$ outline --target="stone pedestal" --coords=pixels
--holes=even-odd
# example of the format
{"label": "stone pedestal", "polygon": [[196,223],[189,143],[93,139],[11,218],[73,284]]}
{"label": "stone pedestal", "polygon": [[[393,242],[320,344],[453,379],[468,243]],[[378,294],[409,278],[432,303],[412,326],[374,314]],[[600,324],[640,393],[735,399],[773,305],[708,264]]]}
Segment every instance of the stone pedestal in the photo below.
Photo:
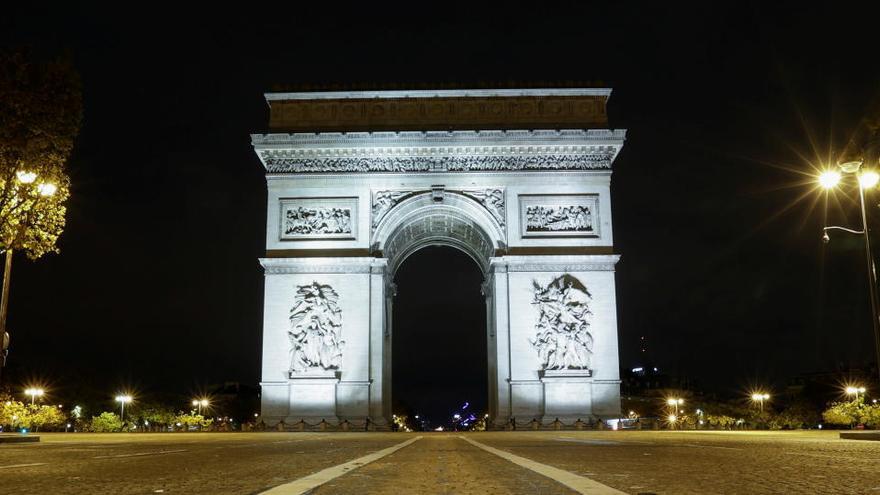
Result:
{"label": "stone pedestal", "polygon": [[558,419],[566,424],[573,423],[579,419],[584,421],[592,416],[592,375],[590,370],[546,370],[541,373],[541,381],[544,386],[544,421]]}
{"label": "stone pedestal", "polygon": [[323,420],[333,424],[338,423],[336,408],[336,397],[339,380],[337,372],[333,370],[310,370],[300,373],[291,373],[289,382],[290,398],[290,413],[285,422],[292,423],[302,420],[310,424],[319,423]]}

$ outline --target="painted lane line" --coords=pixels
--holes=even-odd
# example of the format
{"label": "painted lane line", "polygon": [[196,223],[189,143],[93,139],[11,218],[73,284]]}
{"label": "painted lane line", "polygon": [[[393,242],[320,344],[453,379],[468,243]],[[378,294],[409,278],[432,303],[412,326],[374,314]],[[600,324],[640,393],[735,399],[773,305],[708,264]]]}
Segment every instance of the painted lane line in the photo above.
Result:
{"label": "painted lane line", "polygon": [[727,447],[721,446],[703,445],[697,444],[678,444],[672,446],[685,447],[706,448],[710,448],[726,450],[730,450],[741,451],[746,450],[742,448]]}
{"label": "painted lane line", "polygon": [[135,457],[155,455],[161,455],[174,453],[187,452],[187,449],[182,449],[178,450],[172,450],[140,453],[128,454],[109,455],[101,456],[94,456],[93,459],[123,458],[130,457]]}
{"label": "painted lane line", "polygon": [[598,495],[625,495],[625,493],[591,479],[560,469],[509,453],[483,444],[465,437],[458,437],[477,447],[513,463],[554,480],[581,494]]}
{"label": "painted lane line", "polygon": [[18,464],[14,465],[0,466],[0,469],[8,469],[13,468],[28,467],[45,465],[48,463],[30,463],[26,464]]}
{"label": "painted lane line", "polygon": [[563,437],[554,439],[560,441],[578,443],[584,444],[605,446],[608,445],[621,445],[621,442],[608,440],[592,439],[582,439]]}
{"label": "painted lane line", "polygon": [[288,483],[280,485],[263,492],[261,494],[276,495],[297,495],[304,494],[329,481],[391,454],[421,439],[421,435],[393,446],[336,466],[331,467]]}

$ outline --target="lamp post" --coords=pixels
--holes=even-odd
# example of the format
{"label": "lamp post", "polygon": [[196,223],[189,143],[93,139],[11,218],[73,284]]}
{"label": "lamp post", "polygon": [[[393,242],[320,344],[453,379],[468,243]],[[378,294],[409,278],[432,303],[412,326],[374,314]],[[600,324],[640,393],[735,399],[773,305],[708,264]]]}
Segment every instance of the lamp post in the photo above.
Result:
{"label": "lamp post", "polygon": [[195,399],[191,402],[193,406],[198,408],[198,414],[201,415],[202,407],[206,407],[210,404],[208,400],[203,398],[204,399]]}
{"label": "lamp post", "polygon": [[[15,243],[22,234],[29,223],[27,215],[10,239],[7,239],[2,287],[0,294],[0,379],[2,379],[2,370],[5,366],[10,342],[10,337],[6,327],[11,270],[11,266]],[[33,203],[29,209],[24,209],[25,215],[29,214],[41,197],[48,197],[54,195],[57,190],[57,185],[50,183],[38,183],[31,193],[35,193]],[[19,170],[13,180],[20,186],[25,188],[32,187],[38,178],[37,173]]]}
{"label": "lamp post", "polygon": [[820,185],[827,190],[834,188],[841,181],[841,173],[857,176],[862,227],[861,231],[838,226],[827,226],[823,228],[823,241],[827,243],[831,240],[828,231],[833,230],[839,230],[863,236],[864,240],[872,324],[875,344],[875,355],[877,362],[878,374],[880,374],[880,312],[878,308],[880,304],[877,299],[877,272],[871,249],[871,245],[865,203],[865,190],[876,186],[880,179],[880,174],[874,171],[861,169],[863,163],[861,159],[843,162],[838,165],[840,172],[833,170],[828,170],[822,173],[819,178]]}
{"label": "lamp post", "polygon": [[753,393],[751,396],[752,401],[756,402],[760,405],[760,410],[763,414],[763,409],[764,401],[769,399],[770,395],[766,393]]}
{"label": "lamp post", "polygon": [[680,398],[668,398],[666,402],[668,409],[668,414],[667,418],[671,427],[674,428],[676,422],[678,418],[679,408],[684,403],[684,399]]}
{"label": "lamp post", "polygon": [[120,403],[121,407],[121,419],[124,423],[124,408],[126,403],[128,403],[132,402],[132,397],[129,395],[120,395],[115,398],[116,401]]}
{"label": "lamp post", "polygon": [[44,390],[37,388],[29,388],[25,390],[25,395],[29,395],[31,398],[31,405],[33,406],[35,403],[35,397],[40,396],[41,398],[44,394]]}
{"label": "lamp post", "polygon": [[863,394],[866,392],[866,388],[862,386],[847,386],[845,390],[846,394],[852,396],[850,395],[855,395],[855,399],[857,402],[859,398],[859,394]]}

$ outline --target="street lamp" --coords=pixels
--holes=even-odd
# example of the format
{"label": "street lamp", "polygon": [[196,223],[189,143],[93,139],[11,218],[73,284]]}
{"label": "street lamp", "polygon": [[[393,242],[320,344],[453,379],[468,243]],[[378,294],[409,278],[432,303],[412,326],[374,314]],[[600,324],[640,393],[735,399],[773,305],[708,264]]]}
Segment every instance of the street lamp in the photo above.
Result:
{"label": "street lamp", "polygon": [[880,373],[880,303],[877,299],[877,275],[875,263],[872,255],[865,203],[865,191],[875,187],[880,181],[880,174],[872,170],[862,170],[863,161],[859,158],[838,164],[839,172],[835,170],[827,170],[820,174],[818,181],[824,189],[829,190],[837,186],[842,177],[840,173],[857,176],[862,227],[861,231],[838,226],[823,226],[823,241],[827,243],[831,240],[828,231],[833,230],[839,230],[858,235],[863,235],[865,243],[865,252],[873,333],[874,333],[876,360],[878,364],[878,373]]}
{"label": "street lamp", "polygon": [[41,398],[44,394],[44,390],[43,390],[39,388],[29,388],[24,391],[25,395],[29,395],[31,398],[31,405],[33,406],[35,403],[35,397],[40,396]]}
{"label": "street lamp", "polygon": [[201,399],[195,399],[191,402],[193,406],[198,408],[198,414],[201,415],[201,411],[202,407],[206,407],[209,405],[209,401],[207,399],[203,398]]}
{"label": "street lamp", "polygon": [[763,412],[764,401],[769,399],[770,395],[766,393],[753,393],[751,396],[752,401],[759,403],[760,407],[760,411]]}
{"label": "street lamp", "polygon": [[[6,363],[10,341],[10,337],[6,327],[11,269],[13,254],[13,247],[18,239],[23,233],[28,223],[27,216],[25,220],[20,222],[19,228],[12,235],[10,239],[4,239],[7,243],[6,248],[3,280],[0,295],[0,378],[2,378],[2,370]],[[44,182],[37,184],[35,189],[36,193],[31,208],[42,198],[54,195],[58,189],[54,183]],[[35,172],[23,170],[17,170],[15,180],[21,187],[30,188],[39,178]],[[23,214],[28,215],[31,210],[25,209]]]}
{"label": "street lamp", "polygon": [[133,398],[129,395],[120,395],[116,396],[115,400],[120,403],[121,409],[121,420],[124,421],[124,410],[125,404],[132,402]]}
{"label": "street lamp", "polygon": [[851,396],[855,394],[855,400],[858,400],[859,394],[863,394],[866,392],[866,388],[862,386],[847,386],[845,390],[846,394]]}

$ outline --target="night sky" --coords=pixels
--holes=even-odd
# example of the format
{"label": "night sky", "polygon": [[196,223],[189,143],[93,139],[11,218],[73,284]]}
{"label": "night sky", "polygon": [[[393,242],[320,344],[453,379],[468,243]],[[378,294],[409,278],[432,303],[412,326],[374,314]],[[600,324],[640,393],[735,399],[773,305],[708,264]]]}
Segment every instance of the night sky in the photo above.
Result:
{"label": "night sky", "polygon": [[[265,132],[268,116],[263,94],[278,86],[478,84],[585,81],[615,89],[609,103],[611,127],[629,129],[626,145],[615,163],[612,183],[615,249],[622,257],[617,273],[621,365],[641,364],[639,337],[647,338],[649,358],[664,371],[697,379],[703,388],[728,392],[756,383],[782,384],[797,373],[865,366],[874,360],[861,239],[839,235],[827,246],[820,241],[824,204],[805,174],[832,158],[878,109],[880,82],[876,12],[834,1],[822,7],[741,2],[728,6],[652,4],[625,8],[577,3],[489,12],[445,6],[441,15],[376,4],[370,11],[278,9],[256,4],[221,13],[210,9],[195,12],[151,6],[140,11],[68,6],[26,11],[8,5],[0,21],[0,42],[5,47],[30,46],[38,56],[69,55],[83,79],[85,120],[68,168],[74,185],[60,254],[32,262],[19,255],[14,261],[9,326],[13,337],[8,378],[15,384],[42,379],[60,396],[71,389],[110,396],[125,385],[143,394],[188,394],[223,381],[259,382],[263,273],[256,259],[265,251],[265,183],[262,166],[250,147],[249,132]],[[449,338],[441,324],[420,326],[421,337],[454,365],[462,399],[485,394],[485,364],[473,350],[485,343],[476,266],[439,248],[417,255],[403,267],[401,284],[424,298],[463,289],[473,296],[439,299],[444,305],[403,307],[408,295],[400,294],[395,317],[413,327],[436,312],[460,316],[464,330]],[[395,357],[396,392],[438,379],[436,369]],[[840,193],[829,202],[828,219],[852,226],[857,220],[856,205]],[[419,346],[407,337],[396,336],[395,352]],[[462,267],[463,275],[438,276],[437,266]],[[880,218],[875,196],[869,213]]]}

